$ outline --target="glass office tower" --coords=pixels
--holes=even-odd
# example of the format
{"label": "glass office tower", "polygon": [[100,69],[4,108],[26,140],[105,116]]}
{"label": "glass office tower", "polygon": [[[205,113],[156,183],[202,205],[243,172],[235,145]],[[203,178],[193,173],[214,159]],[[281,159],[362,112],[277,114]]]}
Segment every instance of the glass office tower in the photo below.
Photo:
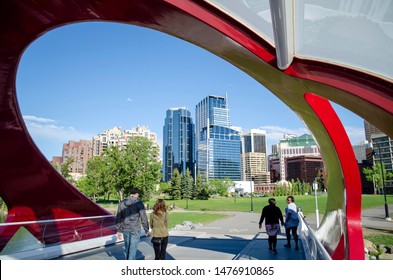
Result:
{"label": "glass office tower", "polygon": [[222,179],[229,178],[235,181],[241,180],[241,144],[240,133],[230,127],[229,111],[226,97],[214,96],[208,96],[196,105],[196,134],[197,156],[197,167],[202,176],[206,176],[208,180],[215,179]]}
{"label": "glass office tower", "polygon": [[194,155],[194,125],[189,111],[185,108],[171,108],[167,110],[163,132],[163,181],[167,182],[171,180],[174,169],[178,169],[180,173],[186,174],[187,167],[194,177],[195,156]]}
{"label": "glass office tower", "polygon": [[265,153],[266,155],[266,131],[257,129],[252,129],[248,132],[243,135],[244,141],[244,153]]}

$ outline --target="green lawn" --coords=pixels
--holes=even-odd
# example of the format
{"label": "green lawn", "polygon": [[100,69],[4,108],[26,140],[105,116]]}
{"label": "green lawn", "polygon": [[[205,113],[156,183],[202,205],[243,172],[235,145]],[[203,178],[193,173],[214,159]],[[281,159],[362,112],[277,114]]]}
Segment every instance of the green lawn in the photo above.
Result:
{"label": "green lawn", "polygon": [[370,241],[374,244],[378,244],[378,245],[382,244],[387,246],[389,247],[393,245],[393,235],[385,234],[367,234],[369,235],[365,235],[364,238]]}
{"label": "green lawn", "polygon": [[185,221],[189,221],[195,224],[199,223],[204,224],[208,223],[212,221],[224,218],[228,216],[229,215],[219,214],[208,213],[188,212],[169,212],[169,228],[173,228],[176,225],[180,225]]}
{"label": "green lawn", "polygon": [[[232,198],[218,198],[206,200],[188,200],[188,210],[193,211],[234,211],[247,212],[251,210],[251,197],[237,197],[236,199]],[[302,207],[302,210],[305,215],[309,215],[315,213],[315,196],[308,195],[308,196],[303,195],[301,196],[295,196],[295,202],[298,207]],[[376,207],[384,205],[384,198],[381,194],[376,196],[370,195],[362,195],[362,208],[364,209]],[[253,212],[261,212],[262,208],[267,204],[269,197],[253,197]],[[318,208],[320,213],[323,214],[326,207],[327,195],[318,195]],[[286,206],[286,197],[283,196],[279,197],[275,197],[277,206],[279,206],[283,212]],[[168,200],[166,204],[175,203],[177,208],[178,207],[186,209],[186,200]],[[393,204],[393,195],[388,195],[387,198],[388,204]],[[155,200],[151,200],[148,204],[153,205]]]}

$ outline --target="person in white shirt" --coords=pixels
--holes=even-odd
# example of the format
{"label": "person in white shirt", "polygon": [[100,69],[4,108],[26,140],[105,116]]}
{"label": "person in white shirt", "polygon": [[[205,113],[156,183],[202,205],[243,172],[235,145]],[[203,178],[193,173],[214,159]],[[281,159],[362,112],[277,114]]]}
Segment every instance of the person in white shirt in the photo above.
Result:
{"label": "person in white shirt", "polygon": [[291,236],[291,230],[295,243],[295,250],[299,250],[298,243],[298,238],[297,229],[299,222],[299,218],[297,212],[297,207],[295,203],[294,202],[295,200],[293,196],[288,196],[286,201],[288,205],[285,209],[285,214],[286,216],[284,225],[285,227],[287,242],[288,243],[284,245],[284,247],[289,248],[291,248],[291,242],[290,244]]}

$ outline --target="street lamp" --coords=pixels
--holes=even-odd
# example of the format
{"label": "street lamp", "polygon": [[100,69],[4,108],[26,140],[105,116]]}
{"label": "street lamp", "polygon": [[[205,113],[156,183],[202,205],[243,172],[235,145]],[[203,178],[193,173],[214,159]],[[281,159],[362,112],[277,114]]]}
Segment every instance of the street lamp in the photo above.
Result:
{"label": "street lamp", "polygon": [[381,154],[381,150],[380,145],[381,143],[378,144],[379,156],[381,170],[382,180],[382,184],[384,196],[385,215],[385,219],[390,221],[391,219],[389,215],[387,200],[386,196],[386,192],[385,181],[383,167]]}
{"label": "street lamp", "polygon": [[317,193],[318,185],[317,180],[316,178],[313,184],[313,188],[315,192],[315,196],[316,208],[316,225],[318,229],[319,227],[319,215],[318,204]]}
{"label": "street lamp", "polygon": [[251,210],[249,211],[253,212],[253,188],[254,176],[252,176],[251,179],[250,184],[251,200]]}
{"label": "street lamp", "polygon": [[188,209],[188,190],[187,188],[187,192],[186,203],[186,209]]}
{"label": "street lamp", "polygon": [[234,203],[236,203],[236,198],[237,194],[236,190],[236,186],[237,185],[233,184],[234,192],[233,191],[234,197]]}

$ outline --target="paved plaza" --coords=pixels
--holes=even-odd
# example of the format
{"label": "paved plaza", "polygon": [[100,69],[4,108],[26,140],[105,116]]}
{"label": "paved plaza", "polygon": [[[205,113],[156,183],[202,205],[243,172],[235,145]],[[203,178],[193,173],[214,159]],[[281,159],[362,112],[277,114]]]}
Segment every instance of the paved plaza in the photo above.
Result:
{"label": "paved plaza", "polygon": [[[258,224],[260,216],[260,212],[224,212],[229,216],[223,219],[214,221],[201,226],[193,230],[188,230],[170,231],[169,243],[167,250],[167,260],[234,260],[301,260],[305,258],[301,242],[299,251],[294,250],[294,248],[289,249],[282,247],[286,242],[283,228],[281,233],[278,237],[278,242],[277,246],[278,254],[274,255],[268,250],[267,237],[263,227],[260,231]],[[124,260],[123,247],[123,241],[118,244],[65,256],[57,259],[78,260],[88,259],[91,260]],[[368,230],[382,231],[393,234],[393,222],[384,219],[385,215],[383,206],[378,208],[368,209],[362,212],[363,222],[363,229]],[[150,242],[150,237],[142,237],[138,249],[137,258],[141,260],[154,260],[154,251]],[[309,215],[305,219],[312,228],[316,228],[315,215]],[[393,205],[389,205],[389,209],[393,209]]]}

